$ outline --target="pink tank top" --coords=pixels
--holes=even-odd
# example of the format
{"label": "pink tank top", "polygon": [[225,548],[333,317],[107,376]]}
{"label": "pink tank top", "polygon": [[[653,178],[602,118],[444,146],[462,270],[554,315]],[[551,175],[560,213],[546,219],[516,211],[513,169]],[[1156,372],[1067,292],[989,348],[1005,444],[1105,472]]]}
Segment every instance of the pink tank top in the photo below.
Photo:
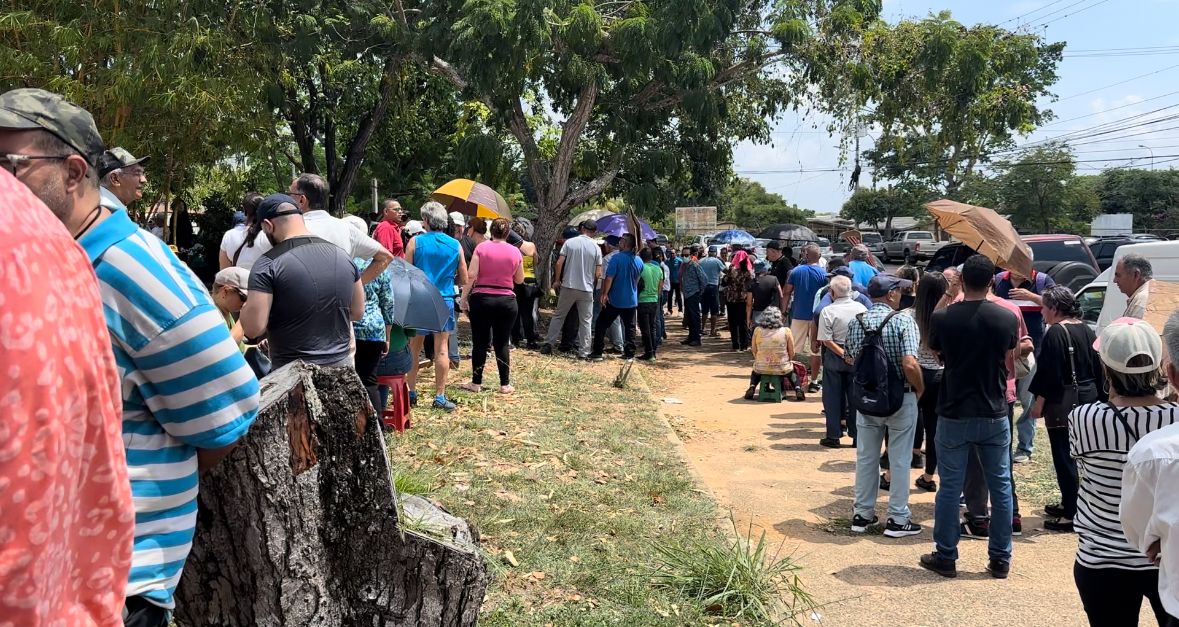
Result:
{"label": "pink tank top", "polygon": [[522,263],[522,255],[519,249],[506,242],[489,240],[479,244],[474,251],[474,258],[478,259],[479,264],[478,273],[473,291],[476,294],[503,295],[514,295],[514,278],[516,270]]}

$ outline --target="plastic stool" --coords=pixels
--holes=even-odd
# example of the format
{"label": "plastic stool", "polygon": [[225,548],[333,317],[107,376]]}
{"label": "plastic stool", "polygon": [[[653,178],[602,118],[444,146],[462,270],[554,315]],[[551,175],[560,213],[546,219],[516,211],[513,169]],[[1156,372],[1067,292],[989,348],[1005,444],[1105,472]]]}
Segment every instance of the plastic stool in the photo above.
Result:
{"label": "plastic stool", "polygon": [[762,375],[759,386],[758,399],[761,402],[782,402],[783,398],[783,377],[780,375]]}
{"label": "plastic stool", "polygon": [[378,376],[378,385],[387,386],[390,390],[390,397],[386,408],[382,408],[382,420],[386,427],[390,427],[400,432],[412,427],[410,416],[411,408],[409,400],[409,393],[404,374],[398,375],[386,375]]}

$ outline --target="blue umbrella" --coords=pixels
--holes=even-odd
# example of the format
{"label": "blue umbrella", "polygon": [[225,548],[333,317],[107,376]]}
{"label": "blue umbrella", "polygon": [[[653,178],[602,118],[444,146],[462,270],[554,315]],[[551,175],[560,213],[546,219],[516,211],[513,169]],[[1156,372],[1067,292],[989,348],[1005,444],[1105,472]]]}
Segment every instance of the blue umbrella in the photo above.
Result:
{"label": "blue umbrella", "polygon": [[[602,217],[596,221],[598,233],[604,235],[613,235],[619,237],[630,232],[627,222],[627,215],[623,214],[613,214]],[[656,233],[648,223],[640,220],[641,238],[644,241],[656,239]]]}
{"label": "blue umbrella", "polygon": [[450,317],[450,309],[437,287],[432,284],[423,271],[400,258],[394,258],[388,267],[394,299],[395,318],[387,323],[408,328],[431,332],[441,331]]}
{"label": "blue umbrella", "polygon": [[710,241],[714,243],[726,244],[754,245],[754,236],[746,231],[738,229],[732,229],[720,232],[713,236]]}

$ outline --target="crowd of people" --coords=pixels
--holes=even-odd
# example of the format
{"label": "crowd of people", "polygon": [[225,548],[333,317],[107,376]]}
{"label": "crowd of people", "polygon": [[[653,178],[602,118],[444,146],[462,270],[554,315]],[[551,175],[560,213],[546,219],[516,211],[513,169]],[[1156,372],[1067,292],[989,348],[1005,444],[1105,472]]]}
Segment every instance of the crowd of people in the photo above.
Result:
{"label": "crowd of people", "polygon": [[[597,223],[587,220],[563,232],[550,270],[557,306],[543,339],[539,333],[540,261],[528,221],[466,216],[428,200],[412,221],[397,199],[386,199],[375,225],[355,215],[340,219],[327,213],[328,184],[315,173],[298,174],[282,192],[247,194],[221,245],[219,272],[208,290],[159,236],[133,222],[126,209],[144,195],[144,160],[121,148],[107,149],[91,115],[55,93],[22,88],[0,95],[0,361],[5,364],[0,451],[0,507],[25,514],[5,517],[4,557],[0,561],[0,616],[14,624],[166,625],[195,531],[198,475],[230,453],[258,416],[259,377],[292,362],[354,368],[374,408],[385,408],[391,393],[380,377],[403,375],[414,404],[423,367],[433,364],[433,408],[454,411],[449,379],[460,366],[456,323],[465,311],[471,328],[471,379],[460,388],[482,394],[488,356],[494,356],[500,394],[512,394],[511,353],[515,347],[602,361],[608,346],[623,358],[654,361],[667,337],[668,317],[680,312],[687,348],[728,328],[731,351],[750,353],[753,365],[745,399],[759,398],[763,387],[791,390],[791,401],[821,392],[825,429],[818,447],[856,447],[852,532],[879,526],[887,538],[922,534],[909,509],[911,470],[918,490],[935,492],[934,549],[918,563],[941,576],[956,577],[960,537],[987,538],[990,575],[1008,578],[1022,521],[1012,467],[1030,458],[1038,420],[1046,429],[1061,502],[1045,507],[1045,531],[1077,534],[1075,585],[1092,625],[1134,624],[1145,598],[1161,624],[1176,624],[1179,608],[1179,540],[1168,537],[1177,520],[1173,490],[1179,465],[1179,405],[1171,400],[1179,372],[1164,356],[1179,353],[1179,312],[1159,331],[1144,320],[1152,273],[1149,260],[1128,254],[1115,267],[1115,285],[1129,297],[1125,315],[1097,332],[1081,320],[1076,298],[1044,273],[1001,270],[981,254],[941,273],[906,267],[888,274],[860,244],[842,258],[824,259],[815,245],[802,246],[797,262],[791,248],[771,241],[763,261],[737,244],[722,253],[692,246],[676,250],[626,233],[597,239]],[[420,272],[446,307],[435,329],[402,326],[393,267]],[[889,492],[883,525],[876,509],[880,490]]]}

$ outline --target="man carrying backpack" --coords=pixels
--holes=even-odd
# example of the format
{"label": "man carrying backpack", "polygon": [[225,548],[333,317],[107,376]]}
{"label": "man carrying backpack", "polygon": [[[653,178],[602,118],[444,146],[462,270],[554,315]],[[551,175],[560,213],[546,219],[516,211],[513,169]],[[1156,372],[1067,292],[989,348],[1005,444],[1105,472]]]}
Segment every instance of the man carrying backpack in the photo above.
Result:
{"label": "man carrying backpack", "polygon": [[1010,428],[1007,398],[1008,356],[1019,343],[1018,319],[1011,312],[986,299],[994,277],[994,264],[986,257],[976,254],[967,259],[961,270],[964,300],[932,314],[928,347],[939,354],[945,366],[939,396],[936,440],[940,486],[935,499],[934,552],[920,557],[920,566],[947,577],[956,577],[957,547],[960,537],[959,497],[962,493],[969,454],[976,450],[991,496],[992,510],[988,533],[989,540],[987,569],[994,578],[1008,578],[1012,552],[1013,495],[1010,464]]}
{"label": "man carrying backpack", "polygon": [[[861,534],[870,526],[878,523],[875,508],[880,482],[879,467],[884,436],[887,430],[890,444],[896,450],[906,451],[912,449],[917,417],[917,400],[923,392],[923,379],[917,356],[920,340],[918,327],[911,316],[897,312],[903,290],[910,288],[913,283],[890,274],[878,274],[869,281],[868,292],[873,306],[849,323],[845,358],[853,367],[853,406],[857,411],[857,452],[854,511],[851,529]],[[912,522],[908,504],[910,461],[908,456],[890,455],[892,477],[884,536],[896,538],[919,534],[922,527]]]}

